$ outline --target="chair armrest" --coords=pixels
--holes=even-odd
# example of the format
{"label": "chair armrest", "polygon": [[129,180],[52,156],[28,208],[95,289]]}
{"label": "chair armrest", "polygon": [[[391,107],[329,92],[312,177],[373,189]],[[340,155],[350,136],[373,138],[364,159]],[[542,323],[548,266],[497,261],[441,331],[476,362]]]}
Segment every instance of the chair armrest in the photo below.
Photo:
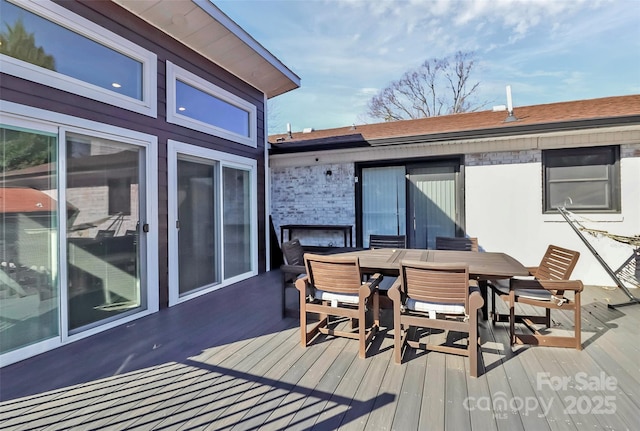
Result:
{"label": "chair armrest", "polygon": [[476,311],[484,306],[484,300],[481,294],[477,291],[473,291],[469,296],[469,310],[472,311]]}
{"label": "chair armrest", "polygon": [[375,290],[382,280],[384,275],[377,273],[372,276],[362,285],[360,289],[360,293],[364,293],[367,297],[368,296]]}
{"label": "chair armrest", "polygon": [[302,295],[306,296],[307,287],[309,284],[309,278],[308,276],[304,276],[304,277],[297,279],[295,283],[295,287],[299,290]]}
{"label": "chair armrest", "polygon": [[289,265],[285,264],[280,266],[281,271],[288,274],[295,274],[297,275],[306,273],[306,269],[304,265]]}
{"label": "chair armrest", "polygon": [[397,302],[401,301],[401,294],[400,290],[401,282],[400,278],[397,278],[396,280],[388,290],[387,295],[392,301]]}
{"label": "chair armrest", "polygon": [[583,283],[579,280],[555,280],[517,279],[513,278],[510,283],[510,290],[525,289],[541,289],[553,291],[562,291],[567,290],[576,292],[580,292],[584,289]]}

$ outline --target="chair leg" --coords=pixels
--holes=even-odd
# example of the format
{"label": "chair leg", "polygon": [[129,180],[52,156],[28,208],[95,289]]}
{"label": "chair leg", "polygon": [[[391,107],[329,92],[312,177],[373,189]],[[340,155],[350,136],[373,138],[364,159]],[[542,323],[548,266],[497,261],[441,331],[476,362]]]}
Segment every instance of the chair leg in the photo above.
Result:
{"label": "chair leg", "polygon": [[401,315],[399,306],[394,303],[394,309],[393,307],[394,315],[393,319],[394,323],[394,359],[396,364],[400,364],[402,359],[402,349],[403,345],[402,340],[402,330]]}
{"label": "chair leg", "polygon": [[575,307],[574,312],[574,316],[575,324],[574,322],[575,337],[576,343],[575,348],[578,350],[582,350],[581,339],[581,292],[575,292],[574,303]]}
{"label": "chair leg", "polygon": [[491,297],[491,312],[492,324],[496,325],[495,324],[497,319],[496,314],[496,294],[495,292],[492,288],[490,293]]}
{"label": "chair leg", "polygon": [[361,303],[358,312],[358,324],[359,354],[359,358],[364,359],[366,354],[366,340],[367,336],[366,331],[365,308],[363,302],[362,304],[363,299],[360,299]]}
{"label": "chair leg", "polygon": [[284,272],[282,275],[282,318],[286,318],[286,276]]}
{"label": "chair leg", "polygon": [[547,308],[546,310],[545,317],[546,328],[551,328],[551,309]]}
{"label": "chair leg", "polygon": [[509,319],[510,333],[510,345],[514,345],[516,341],[515,330],[515,292],[511,291],[509,295],[509,309],[510,315]]}
{"label": "chair leg", "polygon": [[306,348],[307,342],[307,322],[306,303],[306,299],[302,293],[303,292],[299,292],[300,300],[300,319],[301,341],[301,345]]}
{"label": "chair leg", "polygon": [[377,291],[374,293],[373,304],[373,325],[377,328],[381,327],[380,326],[380,301],[378,292]]}
{"label": "chair leg", "polygon": [[469,330],[468,351],[470,363],[470,373],[471,377],[478,377],[478,358],[479,354],[478,333],[478,313],[471,313],[471,316],[469,318]]}

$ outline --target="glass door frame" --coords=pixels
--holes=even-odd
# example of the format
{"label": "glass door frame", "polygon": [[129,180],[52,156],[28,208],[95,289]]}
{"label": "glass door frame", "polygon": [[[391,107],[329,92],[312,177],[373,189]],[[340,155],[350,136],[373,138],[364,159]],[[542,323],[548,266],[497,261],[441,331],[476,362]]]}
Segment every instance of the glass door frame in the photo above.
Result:
{"label": "glass door frame", "polygon": [[[169,139],[167,155],[168,167],[168,264],[169,306],[173,306],[245,279],[258,275],[258,207],[257,178],[258,172],[256,160]],[[250,175],[250,215],[251,225],[250,244],[251,270],[227,279],[224,273],[224,258],[223,199],[223,182],[221,177],[216,181],[218,189],[216,207],[219,213],[217,230],[220,234],[217,247],[220,251],[219,261],[215,263],[222,271],[220,282],[213,284],[183,295],[179,293],[178,218],[178,160],[180,156],[186,156],[187,161],[200,159],[204,162],[217,163],[217,175],[221,176],[223,168],[228,167],[236,169],[246,170]]]}

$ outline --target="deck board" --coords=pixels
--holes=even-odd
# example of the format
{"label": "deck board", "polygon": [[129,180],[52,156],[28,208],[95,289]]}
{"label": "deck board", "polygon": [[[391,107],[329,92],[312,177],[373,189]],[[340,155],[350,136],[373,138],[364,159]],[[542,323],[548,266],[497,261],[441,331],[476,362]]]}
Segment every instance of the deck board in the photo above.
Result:
{"label": "deck board", "polygon": [[[626,301],[621,291],[588,286],[583,295],[583,351],[526,345],[509,347],[508,324],[481,322],[480,333],[482,344],[480,377],[470,378],[468,357],[407,349],[399,366],[393,362],[393,338],[391,312],[384,310],[381,331],[373,341],[364,360],[358,358],[358,342],[321,335],[306,348],[301,347],[296,317],[280,318],[280,273],[273,271],[63,347],[0,369],[0,427],[4,430],[175,430],[340,429],[347,430],[410,429],[517,430],[637,429],[640,406],[640,345],[636,329],[640,326],[640,305],[609,309],[606,304]],[[580,372],[590,378],[615,378],[614,387],[577,388],[576,375]],[[503,408],[501,402],[539,400],[551,407],[547,413],[539,403],[530,410]],[[608,396],[616,414],[586,412],[584,407]],[[571,315],[553,312],[554,332],[570,330]],[[570,379],[566,387],[558,389],[540,383],[541,376]],[[572,406],[570,400],[582,397],[584,404]],[[443,339],[442,333],[430,335],[432,342]],[[576,412],[567,412],[567,407],[576,407]],[[498,300],[499,312],[506,307]]]}

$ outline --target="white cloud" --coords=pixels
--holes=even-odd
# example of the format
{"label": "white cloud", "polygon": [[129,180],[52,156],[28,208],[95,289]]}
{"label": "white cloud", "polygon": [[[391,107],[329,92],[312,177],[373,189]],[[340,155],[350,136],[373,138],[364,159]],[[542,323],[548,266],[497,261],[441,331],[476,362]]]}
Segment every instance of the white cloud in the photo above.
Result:
{"label": "white cloud", "polygon": [[[481,82],[482,98],[504,104],[504,85],[511,84],[520,104],[540,103],[543,98],[557,98],[559,94],[578,97],[591,91],[624,91],[596,88],[602,84],[593,77],[610,72],[599,65],[615,57],[617,86],[632,91],[640,86],[637,72],[640,68],[640,57],[628,54],[640,51],[640,8],[635,0],[464,0],[419,0],[397,1],[374,0],[268,1],[219,2],[222,9],[230,8],[227,14],[302,78],[302,88],[284,96],[278,108],[290,116],[305,117],[305,127],[334,127],[307,123],[308,118],[345,119],[362,113],[353,111],[390,82],[429,58],[440,58],[461,50],[476,50],[478,59],[477,79]],[[559,86],[583,87],[581,93],[559,93]]]}

